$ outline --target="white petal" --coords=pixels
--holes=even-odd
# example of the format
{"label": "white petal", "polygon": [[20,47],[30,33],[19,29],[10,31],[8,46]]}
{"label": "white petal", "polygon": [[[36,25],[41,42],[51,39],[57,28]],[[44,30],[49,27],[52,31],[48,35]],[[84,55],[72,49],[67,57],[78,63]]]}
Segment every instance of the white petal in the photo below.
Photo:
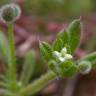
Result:
{"label": "white petal", "polygon": [[68,54],[65,54],[65,59],[72,59],[73,58],[72,55]]}
{"label": "white petal", "polygon": [[59,57],[61,57],[61,54],[57,51],[55,51],[53,52],[54,56]]}
{"label": "white petal", "polygon": [[62,62],[66,61],[65,60],[65,58],[61,57],[58,59]]}

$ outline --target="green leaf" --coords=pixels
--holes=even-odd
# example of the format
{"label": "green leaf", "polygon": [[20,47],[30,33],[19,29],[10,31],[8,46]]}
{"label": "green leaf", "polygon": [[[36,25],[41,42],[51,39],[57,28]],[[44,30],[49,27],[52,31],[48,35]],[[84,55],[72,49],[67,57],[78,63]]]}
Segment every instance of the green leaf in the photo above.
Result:
{"label": "green leaf", "polygon": [[42,42],[41,44],[40,42],[40,47],[41,53],[43,57],[43,58],[45,61],[49,61],[51,59],[52,55],[52,50],[51,46],[47,43],[46,42]]}
{"label": "green leaf", "polygon": [[53,60],[50,60],[48,63],[48,67],[54,72],[56,72],[55,69],[57,62]]}
{"label": "green leaf", "polygon": [[23,85],[27,85],[32,76],[34,72],[35,66],[35,57],[33,52],[31,51],[32,52],[28,52],[25,57],[23,68],[21,73],[20,80],[23,84]]}
{"label": "green leaf", "polygon": [[67,29],[67,31],[69,35],[70,42],[68,43],[70,43],[71,53],[73,54],[80,43],[81,33],[81,26],[80,19],[76,19],[78,20],[75,20],[71,23]]}
{"label": "green leaf", "polygon": [[8,43],[6,38],[3,32],[1,30],[0,33],[0,55],[3,56],[5,62],[8,63]]}
{"label": "green leaf", "polygon": [[61,29],[61,33],[60,31],[57,37],[57,39],[61,39],[63,44],[63,48],[66,44],[69,45],[69,37],[68,32],[67,32],[63,29],[62,31]]}
{"label": "green leaf", "polygon": [[65,45],[69,45],[69,39],[68,32],[66,32],[63,28],[58,34],[56,39],[53,43],[53,50],[57,51],[61,51],[63,47],[64,49]]}
{"label": "green leaf", "polygon": [[4,62],[5,66],[4,64],[5,70],[5,74],[6,82],[9,77],[9,69],[8,71],[9,67],[9,63],[8,65],[9,61],[9,53],[8,55],[9,48],[6,36],[5,35],[1,30],[0,33],[0,55],[4,60]]}
{"label": "green leaf", "polygon": [[61,50],[63,47],[63,43],[62,39],[59,39],[59,38],[55,40],[53,44],[53,50],[56,51],[61,51]]}
{"label": "green leaf", "polygon": [[70,54],[71,54],[71,50],[70,46],[66,44],[65,46],[67,49],[67,53]]}

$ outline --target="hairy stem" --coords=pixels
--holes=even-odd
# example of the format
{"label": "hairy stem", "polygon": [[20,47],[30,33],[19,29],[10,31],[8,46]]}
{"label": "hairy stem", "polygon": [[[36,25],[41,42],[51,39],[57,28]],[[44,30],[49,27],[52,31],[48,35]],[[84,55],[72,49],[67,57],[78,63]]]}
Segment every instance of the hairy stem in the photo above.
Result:
{"label": "hairy stem", "polygon": [[28,87],[23,88],[16,96],[26,96],[31,95],[39,91],[46,86],[49,82],[53,80],[57,77],[56,74],[51,71],[49,71],[44,75],[40,77],[42,78],[40,78],[27,86]]}
{"label": "hairy stem", "polygon": [[[26,87],[20,90],[16,95],[17,96],[25,96],[32,95],[37,92],[39,91],[46,86],[49,82],[53,80],[57,77],[56,74],[51,71],[48,71],[45,75],[41,76],[42,77],[30,84]],[[84,60],[88,60],[89,61],[93,64],[96,63],[96,52],[95,52],[93,53],[92,53],[76,61],[75,63],[78,63]]]}
{"label": "hairy stem", "polygon": [[10,81],[12,82],[9,82],[13,85],[12,86],[14,90],[16,83],[16,70],[15,57],[15,50],[14,37],[14,27],[12,23],[10,23],[8,24],[8,28],[9,42],[9,49],[10,47],[9,52],[9,63],[8,61],[9,65],[9,69]]}

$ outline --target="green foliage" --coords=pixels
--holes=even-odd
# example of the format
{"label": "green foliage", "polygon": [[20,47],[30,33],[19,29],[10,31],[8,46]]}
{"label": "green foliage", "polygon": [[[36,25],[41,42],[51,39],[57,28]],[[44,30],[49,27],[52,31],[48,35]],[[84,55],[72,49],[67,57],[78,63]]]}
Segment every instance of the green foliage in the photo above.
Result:
{"label": "green foliage", "polygon": [[58,33],[58,37],[56,37],[61,39],[63,43],[63,47],[67,44],[69,44],[69,36],[68,32],[63,29],[64,30],[62,30]]}
{"label": "green foliage", "polygon": [[69,41],[70,39],[69,43],[71,50],[72,55],[73,54],[80,43],[81,35],[81,30],[82,32],[81,27],[80,19],[76,19],[78,20],[75,20],[71,23],[67,29],[67,30],[69,34]]}
{"label": "green foliage", "polygon": [[57,37],[58,38],[54,41],[53,46],[53,50],[56,51],[61,51],[62,48],[68,44],[69,44],[69,39],[68,32],[67,32],[63,30],[65,29],[61,30]]}
{"label": "green foliage", "polygon": [[12,1],[13,0],[0,0],[0,5],[3,5]]}
{"label": "green foliage", "polygon": [[62,39],[56,39],[53,45],[53,50],[57,51],[61,51],[61,48],[62,50],[63,44]]}
{"label": "green foliage", "polygon": [[65,77],[70,77],[74,75],[75,73],[76,75],[77,69],[75,64],[74,66],[74,63],[72,61],[68,60],[67,61],[59,63],[59,64],[54,61],[50,61],[49,63],[49,67],[52,71],[53,69],[53,73],[54,71],[58,76]]}
{"label": "green foliage", "polygon": [[73,75],[75,72],[76,74],[76,65],[69,59],[72,59],[71,56],[72,58],[71,54],[75,54],[74,53],[80,43],[81,33],[81,28],[80,19],[76,19],[78,20],[75,20],[70,24],[69,25],[66,32],[64,29],[60,31],[58,35],[57,36],[56,40],[54,41],[52,46],[53,50],[51,48],[49,45],[50,44],[45,43],[41,43],[40,48],[42,54],[45,59],[45,60],[49,61],[48,66],[49,64],[49,68],[55,72],[57,74],[61,76],[63,76],[67,77]]}
{"label": "green foliage", "polygon": [[74,20],[71,24],[70,23],[67,29],[67,31],[64,31],[64,29],[58,34],[57,38],[54,42],[53,46],[53,50],[58,51],[60,51],[63,47],[68,46],[70,47],[70,51],[72,55],[73,54],[79,45],[80,44],[81,34],[81,30],[82,32],[81,27],[80,19],[76,19],[78,20]]}
{"label": "green foliage", "polygon": [[75,63],[69,60],[64,62],[63,62],[59,65],[61,70],[61,72],[59,74],[63,77],[69,77],[74,75],[75,73],[76,75],[77,70],[76,65],[74,64]]}
{"label": "green foliage", "polygon": [[1,30],[0,33],[0,57],[2,55],[5,61],[6,64],[8,61],[8,43],[6,38],[3,32]]}
{"label": "green foliage", "polygon": [[42,42],[41,44],[40,42],[40,48],[44,61],[49,61],[52,57],[52,50],[51,46],[47,43],[46,42]]}
{"label": "green foliage", "polygon": [[[92,67],[96,67],[96,52],[93,53],[76,61],[74,59],[72,55],[73,55],[80,43],[81,33],[81,26],[80,19],[76,19],[78,20],[75,20],[70,24],[65,32],[64,29],[59,33],[56,39],[52,45],[49,44],[45,42],[40,43],[40,50],[44,60],[48,63],[48,66],[50,70],[46,74],[42,76],[38,79],[32,83],[30,83],[30,80],[33,74],[34,74],[35,64],[35,59],[34,54],[32,51],[27,53],[24,59],[24,64],[21,73],[20,77],[17,79],[16,65],[15,60],[15,50],[14,39],[13,28],[13,24],[8,26],[9,38],[10,51],[6,48],[8,47],[6,39],[4,35],[5,34],[0,33],[0,51],[7,59],[8,55],[9,55],[10,61],[10,68],[5,72],[8,72],[7,75],[10,77],[6,78],[6,73],[4,75],[4,80],[0,80],[3,81],[0,83],[4,88],[4,90],[3,95],[6,96],[4,93],[8,94],[8,96],[27,96],[32,95],[39,91],[44,87],[52,80],[53,80],[58,77],[70,77],[77,73],[78,72],[82,74],[87,74],[91,71]],[[10,52],[11,54],[12,55],[8,54],[7,52]],[[4,82],[5,78],[7,80]],[[9,63],[8,61],[7,63]]]}
{"label": "green foliage", "polygon": [[31,51],[29,51],[25,56],[24,64],[23,67],[20,78],[20,82],[24,85],[23,86],[28,84],[29,82],[29,81],[34,73],[35,65],[35,60],[34,53]]}
{"label": "green foliage", "polygon": [[57,71],[58,69],[59,71],[59,68],[57,62],[55,60],[51,60],[50,62],[49,60],[48,66],[53,72],[59,75]]}
{"label": "green foliage", "polygon": [[[51,17],[53,18],[51,19],[56,18],[56,20],[64,20],[66,18],[71,18],[75,16],[79,16],[83,13],[85,14],[91,11],[91,10],[93,6],[95,10],[95,3],[92,3],[95,1],[91,0],[86,0],[88,1],[84,0],[27,0],[29,1],[25,0],[24,5],[25,10],[29,13],[33,15],[33,14],[35,15],[42,16],[46,16],[45,18],[49,16]],[[51,16],[50,15],[51,13]]]}

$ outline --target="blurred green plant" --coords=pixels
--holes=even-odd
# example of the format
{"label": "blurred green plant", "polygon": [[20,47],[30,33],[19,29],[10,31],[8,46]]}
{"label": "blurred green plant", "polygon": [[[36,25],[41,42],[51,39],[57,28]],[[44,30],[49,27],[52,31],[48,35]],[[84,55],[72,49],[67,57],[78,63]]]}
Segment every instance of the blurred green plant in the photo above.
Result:
{"label": "blurred green plant", "polygon": [[16,67],[17,69],[15,53],[14,36],[14,24],[17,19],[17,16],[20,16],[20,9],[18,5],[12,4],[8,4],[3,7],[2,7],[0,11],[1,11],[0,16],[1,14],[1,21],[2,19],[4,23],[7,23],[8,27],[8,46],[10,47],[7,47],[7,42],[5,37],[3,33],[1,31],[0,34],[0,38],[1,36],[2,40],[0,40],[0,50],[2,55],[1,56],[5,55],[6,58],[5,61],[9,61],[5,63],[9,65],[8,66],[5,71],[6,71],[4,75],[1,74],[1,76],[3,76],[2,80],[0,80],[0,91],[1,91],[0,95],[5,96],[29,96],[34,94],[41,90],[44,87],[50,82],[58,77],[65,78],[71,77],[72,76],[77,73],[86,74],[88,74],[91,70],[91,69],[96,67],[96,52],[90,54],[78,60],[74,60],[74,56],[73,58],[74,53],[80,44],[82,31],[81,20],[79,19],[75,20],[70,24],[69,25],[67,29],[62,29],[58,34],[56,40],[55,39],[52,45],[51,45],[45,42],[41,42],[40,40],[40,48],[43,59],[48,65],[49,69],[48,69],[47,73],[46,73],[36,80],[32,82],[29,81],[34,73],[35,59],[34,52],[30,51],[26,54],[23,67],[20,75],[18,80],[17,76]]}
{"label": "blurred green plant", "polygon": [[12,1],[13,0],[0,0],[0,4],[1,6],[8,3]]}
{"label": "blurred green plant", "polygon": [[91,12],[93,5],[93,4],[92,0],[86,0],[88,1],[84,0],[34,0],[30,1],[32,0],[26,0],[28,1],[25,0],[24,4],[24,8],[26,11],[27,12],[30,14],[32,14],[38,16],[45,16],[46,19],[46,16],[53,18],[56,18],[57,20],[61,20],[65,18],[70,18],[68,17],[72,18],[73,15],[73,17],[75,16],[79,16],[84,13],[84,14],[90,12]]}

